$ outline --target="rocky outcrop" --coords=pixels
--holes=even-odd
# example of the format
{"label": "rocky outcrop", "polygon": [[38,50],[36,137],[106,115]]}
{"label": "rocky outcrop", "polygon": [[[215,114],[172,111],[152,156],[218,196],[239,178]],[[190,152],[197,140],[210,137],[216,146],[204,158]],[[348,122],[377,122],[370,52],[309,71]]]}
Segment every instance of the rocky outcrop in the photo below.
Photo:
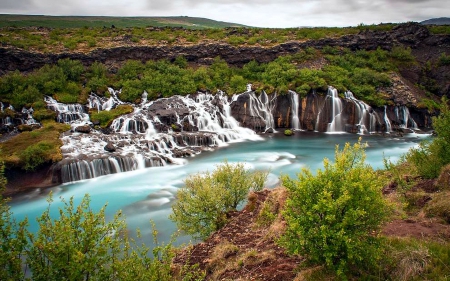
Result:
{"label": "rocky outcrop", "polygon": [[219,56],[232,65],[242,65],[252,60],[260,62],[269,62],[282,55],[293,54],[308,47],[321,48],[328,46],[336,46],[348,48],[352,50],[374,50],[378,48],[389,50],[396,45],[402,45],[417,49],[424,49],[440,54],[443,48],[449,51],[450,45],[450,36],[431,35],[426,27],[416,23],[408,23],[397,26],[389,31],[377,31],[366,29],[357,34],[346,35],[338,38],[327,38],[316,40],[288,42],[271,47],[247,46],[237,46],[216,43],[185,46],[131,46],[106,49],[98,49],[89,53],[78,53],[42,54],[14,48],[0,48],[0,73],[13,70],[28,71],[41,67],[46,64],[55,63],[60,59],[68,58],[81,61],[84,65],[89,65],[96,61],[112,66],[130,59],[143,61],[165,59],[173,60],[180,56],[184,56],[189,62],[200,64],[210,64],[213,58]]}

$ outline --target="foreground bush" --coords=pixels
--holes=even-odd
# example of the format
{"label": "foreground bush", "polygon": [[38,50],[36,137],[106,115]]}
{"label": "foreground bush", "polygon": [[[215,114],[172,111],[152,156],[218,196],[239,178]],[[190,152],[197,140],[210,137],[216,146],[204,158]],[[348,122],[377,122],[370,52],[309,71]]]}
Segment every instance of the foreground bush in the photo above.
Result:
{"label": "foreground bush", "polygon": [[305,255],[313,262],[323,263],[332,268],[342,277],[351,265],[362,265],[375,261],[378,254],[378,242],[377,235],[380,225],[386,218],[389,209],[382,196],[380,178],[370,166],[365,163],[364,145],[360,141],[352,146],[347,143],[342,151],[336,149],[335,156],[335,163],[331,163],[328,159],[324,159],[324,170],[318,170],[316,175],[306,168],[298,174],[298,180],[294,180],[286,176],[282,177],[283,184],[288,190],[288,197],[284,214],[287,222],[287,230],[281,240],[291,253]]}
{"label": "foreground bush", "polygon": [[[49,208],[37,219],[39,228],[36,234],[31,233],[26,230],[27,221],[15,222],[5,200],[0,197],[0,280],[29,280],[27,276],[34,280],[151,280],[155,281],[172,280],[202,280],[203,273],[194,266],[186,266],[180,269],[176,275],[171,266],[174,250],[171,243],[160,245],[156,239],[157,232],[153,232],[155,247],[151,249],[144,245],[138,245],[128,237],[126,225],[120,212],[116,214],[112,220],[108,222],[105,217],[105,206],[98,212],[91,211],[89,195],[86,195],[77,207],[72,198],[59,209],[59,216],[54,218],[50,216],[50,208],[51,196],[49,200]],[[0,178],[0,186],[4,185]]]}
{"label": "foreground bush", "polygon": [[267,172],[251,172],[246,169],[242,163],[232,164],[225,162],[217,167],[212,173],[200,174],[192,175],[185,180],[185,186],[180,189],[177,194],[177,200],[172,208],[174,213],[170,215],[170,219],[177,223],[179,229],[196,238],[206,238],[213,232],[219,229],[225,225],[227,221],[227,213],[236,209],[240,203],[244,201],[250,189],[257,190],[261,189],[267,177]]}

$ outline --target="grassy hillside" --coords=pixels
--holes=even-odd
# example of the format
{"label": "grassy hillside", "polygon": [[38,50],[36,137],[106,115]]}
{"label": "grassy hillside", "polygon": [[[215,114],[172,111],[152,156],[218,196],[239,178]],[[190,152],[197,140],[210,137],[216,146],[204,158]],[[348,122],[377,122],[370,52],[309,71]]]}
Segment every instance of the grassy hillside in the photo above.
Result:
{"label": "grassy hillside", "polygon": [[183,16],[173,17],[116,17],[94,16],[54,16],[32,15],[10,15],[4,14],[0,16],[0,27],[37,27],[60,28],[102,27],[110,27],[113,25],[118,28],[133,27],[146,27],[150,26],[159,27],[163,27],[167,26],[172,27],[181,27],[195,29],[214,28],[237,27],[242,27],[243,25],[232,23],[217,21],[209,19]]}

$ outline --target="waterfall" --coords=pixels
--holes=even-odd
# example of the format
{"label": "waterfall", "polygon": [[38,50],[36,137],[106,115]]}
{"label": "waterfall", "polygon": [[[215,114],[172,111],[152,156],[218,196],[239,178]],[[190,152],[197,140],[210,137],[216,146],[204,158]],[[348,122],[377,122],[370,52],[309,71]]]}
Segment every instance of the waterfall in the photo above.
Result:
{"label": "waterfall", "polygon": [[105,175],[130,171],[147,167],[163,166],[165,164],[159,159],[146,159],[140,154],[133,156],[115,156],[104,158],[98,158],[90,160],[80,160],[67,163],[61,163],[61,179],[63,183],[76,181],[93,178]]}
{"label": "waterfall", "polygon": [[84,110],[83,106],[79,104],[66,104],[60,103],[47,95],[44,99],[47,104],[47,107],[57,113],[57,122],[64,123],[68,123],[74,125],[74,126],[89,123],[89,116]]}
{"label": "waterfall", "polygon": [[376,126],[377,116],[371,107],[362,101],[355,98],[352,92],[348,91],[345,94],[345,98],[349,100],[355,104],[355,107],[357,116],[358,124],[357,123],[359,134],[371,133],[375,131]]}
{"label": "waterfall", "polygon": [[387,107],[385,104],[384,109],[384,119],[386,126],[386,132],[388,133],[392,132],[392,128],[391,123],[387,115]]}
{"label": "waterfall", "polygon": [[[185,160],[179,159],[200,153],[202,149],[226,145],[225,143],[246,140],[263,140],[255,132],[247,128],[240,127],[235,118],[231,116],[229,98],[221,92],[214,95],[206,93],[199,93],[193,96],[176,96],[147,102],[147,92],[143,92],[140,104],[134,105],[134,111],[129,114],[123,115],[113,120],[109,128],[110,135],[93,130],[88,134],[74,132],[65,134],[61,139],[63,143],[61,150],[65,160],[61,164],[61,177],[64,182],[76,181],[110,174],[163,165],[169,163],[184,164]],[[79,118],[59,118],[58,121],[71,124],[78,123],[83,116],[82,105],[65,105],[57,102],[50,98],[46,98],[48,107],[60,113],[67,113],[80,114]],[[108,99],[92,94],[88,101],[88,107],[99,111],[108,110],[122,103],[117,97],[116,91],[110,89],[111,97]],[[180,126],[187,123],[196,128],[196,132],[174,132],[171,126],[175,125]]]}
{"label": "waterfall", "polygon": [[328,123],[327,132],[343,132],[343,127],[341,117],[342,112],[343,108],[342,103],[338,95],[337,89],[334,88],[330,86],[328,89],[326,100],[329,100],[331,103],[331,121],[332,122]]}
{"label": "waterfall", "polygon": [[[248,97],[248,104],[246,105],[249,111],[249,115],[252,117],[255,117],[264,121],[265,125],[264,132],[266,132],[270,129],[274,130],[275,126],[274,118],[272,112],[275,106],[276,95],[270,100],[268,96],[264,90],[258,98],[255,93],[256,92],[250,91],[245,93]],[[237,101],[238,97],[243,94],[233,95],[232,102]]]}
{"label": "waterfall", "polygon": [[300,130],[299,111],[299,98],[298,93],[297,93],[293,91],[289,91],[289,94],[291,102],[292,107],[291,108],[291,116],[292,114],[291,120],[292,128],[296,130]]}
{"label": "waterfall", "polygon": [[396,118],[399,124],[399,127],[404,129],[411,128],[409,129],[417,130],[418,128],[417,124],[411,116],[409,112],[409,109],[405,106],[403,105],[399,107],[397,105],[394,110],[395,110],[395,112]]}

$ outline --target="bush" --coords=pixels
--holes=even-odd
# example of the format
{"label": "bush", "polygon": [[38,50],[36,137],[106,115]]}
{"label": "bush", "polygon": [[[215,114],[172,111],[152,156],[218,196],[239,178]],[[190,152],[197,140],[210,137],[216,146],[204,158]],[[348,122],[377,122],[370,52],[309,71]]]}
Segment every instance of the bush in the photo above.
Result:
{"label": "bush", "polygon": [[54,145],[49,142],[42,141],[35,144],[29,146],[24,150],[19,153],[19,157],[22,163],[23,169],[28,170],[34,170],[40,165],[48,161],[49,155],[54,152]]}
{"label": "bush", "polygon": [[336,148],[335,157],[335,163],[330,163],[329,159],[324,159],[324,170],[318,170],[315,176],[306,167],[298,175],[298,180],[293,180],[286,176],[282,177],[283,185],[288,189],[288,197],[284,214],[287,224],[287,230],[281,240],[290,253],[306,255],[311,261],[323,263],[332,268],[342,277],[351,265],[362,265],[376,261],[378,250],[378,242],[376,234],[381,224],[387,216],[389,209],[382,196],[380,178],[370,166],[365,164],[365,158],[364,145],[360,141],[352,146],[347,143],[342,151]]}
{"label": "bush", "polygon": [[110,111],[91,112],[90,120],[94,121],[98,121],[99,122],[101,127],[105,128],[105,127],[109,126],[112,121],[119,116],[133,112],[133,107],[130,105],[120,105],[115,108],[110,110]]}
{"label": "bush", "polygon": [[406,155],[406,160],[413,164],[418,174],[426,178],[435,178],[439,176],[442,167],[450,163],[450,110],[447,104],[447,99],[442,99],[441,112],[439,116],[433,118],[433,127],[437,135],[432,141],[422,142],[418,148],[411,149]]}
{"label": "bush", "polygon": [[260,189],[261,179],[261,174],[256,174],[245,169],[243,164],[231,164],[225,162],[220,165],[211,173],[192,175],[185,180],[185,186],[178,191],[176,203],[172,206],[173,212],[169,218],[176,223],[179,229],[196,238],[206,238],[213,232],[219,229],[225,225],[227,220],[226,214],[230,211],[236,210],[239,204],[243,202],[251,189]]}

